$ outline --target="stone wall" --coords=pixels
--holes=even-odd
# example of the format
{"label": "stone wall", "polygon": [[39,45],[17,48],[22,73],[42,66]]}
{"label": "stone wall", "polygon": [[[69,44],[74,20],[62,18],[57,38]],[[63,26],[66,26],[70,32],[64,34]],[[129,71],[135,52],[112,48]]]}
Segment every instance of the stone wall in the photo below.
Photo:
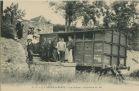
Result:
{"label": "stone wall", "polygon": [[75,76],[76,68],[76,63],[68,63],[54,62],[42,62],[36,61],[38,62],[34,62],[34,63],[31,70],[35,70],[32,72],[36,72],[36,73],[40,72],[42,73],[40,74],[45,73],[45,75],[48,75],[46,76],[57,78],[57,77],[68,78],[73,78]]}

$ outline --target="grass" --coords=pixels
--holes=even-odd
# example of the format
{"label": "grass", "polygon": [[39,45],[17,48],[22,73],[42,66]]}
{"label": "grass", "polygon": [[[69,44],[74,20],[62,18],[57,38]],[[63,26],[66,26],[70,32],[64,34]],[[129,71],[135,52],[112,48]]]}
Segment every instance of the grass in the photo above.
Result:
{"label": "grass", "polygon": [[47,75],[47,72],[43,71],[45,72],[40,71],[36,72],[32,72],[26,71],[27,72],[22,71],[22,72],[15,69],[11,69],[7,71],[7,70],[4,71],[1,76],[1,80],[3,84],[24,83],[42,84],[82,84],[80,83],[87,84],[95,84],[93,85],[100,84],[98,85],[107,83],[118,84],[123,84],[122,82],[113,77],[109,76],[104,76],[100,79],[98,81],[98,74],[85,72],[82,73],[78,72],[76,73],[75,77],[70,78],[64,77],[66,76],[61,75],[58,77],[52,77]]}
{"label": "grass", "polygon": [[138,79],[139,79],[139,70],[137,70],[133,71],[131,74],[130,72],[130,77],[132,77]]}

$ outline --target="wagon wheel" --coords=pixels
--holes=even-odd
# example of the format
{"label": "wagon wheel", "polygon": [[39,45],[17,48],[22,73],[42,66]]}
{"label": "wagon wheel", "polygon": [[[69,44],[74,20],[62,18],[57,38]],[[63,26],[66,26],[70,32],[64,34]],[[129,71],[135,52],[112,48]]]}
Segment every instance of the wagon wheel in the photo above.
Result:
{"label": "wagon wheel", "polygon": [[109,72],[111,72],[113,77],[117,79],[121,82],[123,82],[125,79],[120,70],[113,67],[108,67],[110,68],[100,69],[99,70],[99,75],[98,80],[100,80],[100,78],[104,75],[105,75]]}
{"label": "wagon wheel", "polygon": [[101,77],[102,79],[102,76],[106,75],[110,70],[112,68],[108,68],[102,69],[102,68],[97,71],[98,73],[99,71],[99,75],[98,79],[99,81]]}
{"label": "wagon wheel", "polygon": [[113,69],[112,67],[111,72],[114,78],[115,76],[117,80],[118,79],[121,83],[122,82],[126,79],[125,78],[121,72],[117,67],[117,69]]}

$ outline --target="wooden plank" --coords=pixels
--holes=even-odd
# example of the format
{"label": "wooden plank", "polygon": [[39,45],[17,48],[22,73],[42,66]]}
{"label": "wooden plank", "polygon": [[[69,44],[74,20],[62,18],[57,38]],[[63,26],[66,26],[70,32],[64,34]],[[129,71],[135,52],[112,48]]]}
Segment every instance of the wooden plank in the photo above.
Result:
{"label": "wooden plank", "polygon": [[121,47],[120,45],[120,56],[121,56],[125,57],[126,55],[126,48],[125,47]]}
{"label": "wooden plank", "polygon": [[95,41],[101,41],[99,40],[103,41],[104,39],[104,34],[100,33],[95,33]]}
{"label": "wooden plank", "polygon": [[92,40],[93,40],[92,43],[92,65],[93,67],[95,63],[94,58],[94,45],[95,37],[95,33],[91,34],[93,35]]}
{"label": "wooden plank", "polygon": [[114,45],[112,47],[113,52],[112,50],[112,55],[117,55],[118,57],[118,46]]}
{"label": "wooden plank", "polygon": [[113,47],[112,49],[113,45],[113,32],[112,30],[112,35],[111,40],[112,38],[111,50],[110,63],[111,66],[112,64],[112,59]]}
{"label": "wooden plank", "polygon": [[100,54],[97,55],[96,53],[94,56],[94,63],[95,61],[94,66],[98,64],[101,64],[102,66],[102,55]]}
{"label": "wooden plank", "polygon": [[124,64],[126,66],[127,61],[126,63],[127,57],[127,51],[128,39],[127,32],[126,34],[126,46],[125,53]]}
{"label": "wooden plank", "polygon": [[111,65],[111,63],[110,60],[111,62],[111,57],[109,56],[104,55],[104,65]]}
{"label": "wooden plank", "polygon": [[[106,32],[105,35],[105,41],[110,43],[111,41],[112,43],[112,32]],[[104,40],[104,39],[103,38],[103,40]]]}
{"label": "wooden plank", "polygon": [[106,44],[105,42],[104,47],[104,53],[111,55],[111,45],[110,44]]}
{"label": "wooden plank", "polygon": [[[83,51],[85,50],[85,41],[84,43],[85,38],[85,34],[83,32]],[[83,52],[83,65],[85,62],[84,56],[86,54]]]}
{"label": "wooden plank", "polygon": [[92,66],[92,57],[91,53],[89,54],[90,53],[84,55],[84,62],[85,60],[84,65],[87,66]]}
{"label": "wooden plank", "polygon": [[0,1],[0,38],[1,36],[2,25],[2,21],[3,11],[3,1]]}
{"label": "wooden plank", "polygon": [[114,57],[113,55],[112,60],[112,66],[115,65],[117,66],[118,62],[118,57]]}
{"label": "wooden plank", "polygon": [[101,42],[97,43],[96,41],[94,44],[94,53],[102,53],[103,49],[102,51],[103,47],[103,43]]}

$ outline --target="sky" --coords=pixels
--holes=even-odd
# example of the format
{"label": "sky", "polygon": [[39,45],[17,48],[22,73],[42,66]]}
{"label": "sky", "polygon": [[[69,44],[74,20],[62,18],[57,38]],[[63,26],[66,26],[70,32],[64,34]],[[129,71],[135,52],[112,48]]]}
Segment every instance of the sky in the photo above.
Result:
{"label": "sky", "polygon": [[65,22],[64,18],[59,14],[55,13],[49,6],[47,1],[46,3],[46,0],[4,0],[4,4],[3,6],[5,9],[8,5],[9,7],[12,2],[17,3],[19,3],[19,9],[21,9],[25,10],[26,14],[27,15],[23,18],[29,20],[29,19],[42,15],[40,16],[44,16],[46,19],[47,20],[51,21],[53,24],[64,24]]}

